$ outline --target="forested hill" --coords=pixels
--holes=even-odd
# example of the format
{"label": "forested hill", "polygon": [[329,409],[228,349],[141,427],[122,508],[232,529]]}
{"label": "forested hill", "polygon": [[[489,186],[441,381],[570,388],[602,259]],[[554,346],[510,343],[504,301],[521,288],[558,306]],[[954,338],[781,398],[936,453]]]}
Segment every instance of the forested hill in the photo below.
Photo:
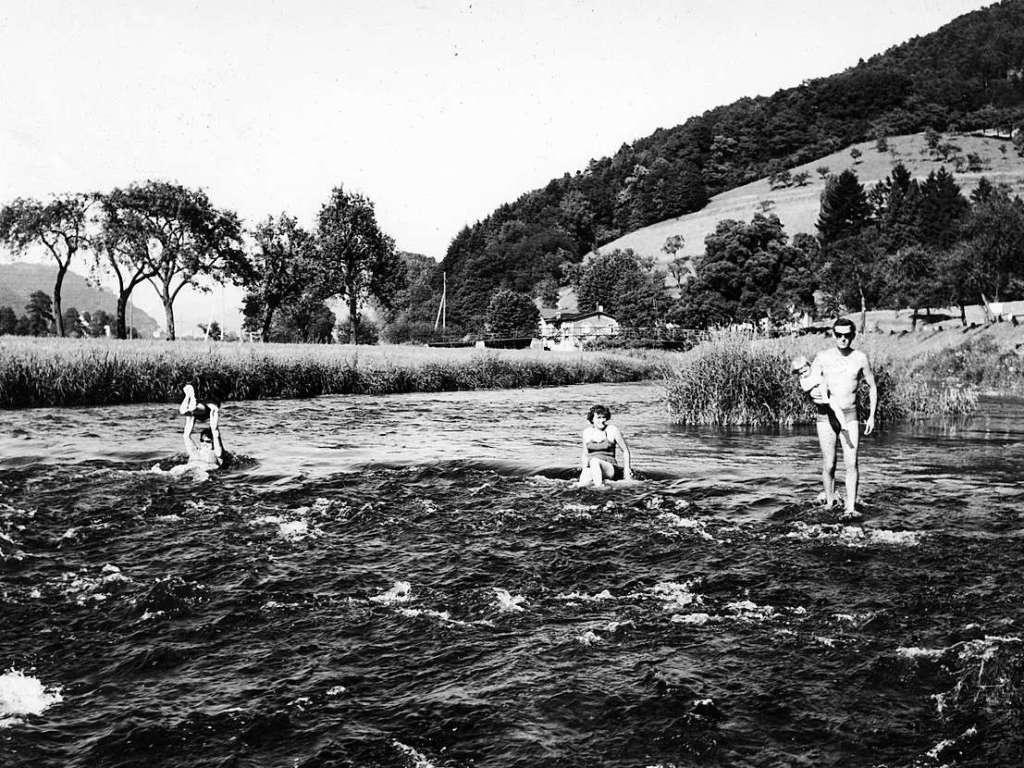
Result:
{"label": "forested hill", "polygon": [[482,221],[463,229],[453,240],[431,283],[439,293],[442,271],[447,271],[449,319],[468,326],[478,323],[493,292],[504,287],[540,296],[567,282],[567,268],[594,248],[635,229],[702,208],[712,195],[813,160],[859,141],[919,132],[928,127],[944,132],[996,128],[1007,135],[1024,124],[1024,0],[1008,0],[960,17],[931,34],[912,39],[834,76],[810,80],[767,97],[744,98],[620,147],[613,156],[590,161],[587,168],[566,174],[498,209]]}

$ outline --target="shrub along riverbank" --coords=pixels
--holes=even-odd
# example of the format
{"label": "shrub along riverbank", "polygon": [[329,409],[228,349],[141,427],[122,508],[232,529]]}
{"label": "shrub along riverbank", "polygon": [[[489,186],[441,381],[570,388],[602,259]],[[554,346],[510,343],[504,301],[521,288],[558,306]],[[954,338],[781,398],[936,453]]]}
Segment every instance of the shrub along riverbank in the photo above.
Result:
{"label": "shrub along riverbank", "polygon": [[[879,389],[877,419],[879,423],[941,415],[960,416],[974,411],[980,391],[1010,395],[1024,395],[1021,349],[1024,336],[1020,329],[1010,326],[900,337],[870,333],[857,339],[854,346],[867,352]],[[757,340],[725,334],[686,353],[666,372],[667,401],[673,418],[677,423],[763,426],[813,422],[815,411],[790,372],[790,362],[796,354],[809,357],[832,344],[831,337],[815,336]],[[863,419],[867,412],[867,387],[862,385],[857,406]]]}
{"label": "shrub along riverbank", "polygon": [[654,378],[660,369],[654,358],[592,353],[570,354],[534,351],[453,349],[395,346],[300,345],[245,345],[196,342],[134,341],[0,337],[0,408],[96,405],[175,401],[180,398],[183,383],[197,384],[200,392],[212,392],[224,400],[306,397],[328,394],[385,394],[634,381]]}

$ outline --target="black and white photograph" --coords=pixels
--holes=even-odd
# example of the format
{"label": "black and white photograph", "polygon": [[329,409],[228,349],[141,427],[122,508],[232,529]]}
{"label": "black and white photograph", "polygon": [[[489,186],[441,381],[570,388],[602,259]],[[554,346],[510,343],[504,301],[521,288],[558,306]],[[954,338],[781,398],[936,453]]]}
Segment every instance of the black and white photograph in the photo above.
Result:
{"label": "black and white photograph", "polygon": [[521,0],[168,0],[0,0],[0,767],[36,768],[1021,768],[1024,755],[1024,0],[776,0]]}

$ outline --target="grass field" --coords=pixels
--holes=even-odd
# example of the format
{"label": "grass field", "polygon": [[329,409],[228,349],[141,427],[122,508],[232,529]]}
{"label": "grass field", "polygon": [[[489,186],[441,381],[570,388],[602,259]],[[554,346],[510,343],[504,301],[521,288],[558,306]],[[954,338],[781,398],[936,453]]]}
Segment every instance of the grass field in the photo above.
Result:
{"label": "grass field", "polygon": [[83,405],[175,401],[181,397],[181,385],[193,382],[201,396],[225,399],[258,399],[280,397],[309,397],[324,394],[386,394],[417,391],[441,391],[644,380],[653,376],[659,368],[655,357],[604,353],[559,353],[525,350],[442,349],[410,346],[375,346],[271,344],[249,345],[204,342],[0,337],[0,408]]}

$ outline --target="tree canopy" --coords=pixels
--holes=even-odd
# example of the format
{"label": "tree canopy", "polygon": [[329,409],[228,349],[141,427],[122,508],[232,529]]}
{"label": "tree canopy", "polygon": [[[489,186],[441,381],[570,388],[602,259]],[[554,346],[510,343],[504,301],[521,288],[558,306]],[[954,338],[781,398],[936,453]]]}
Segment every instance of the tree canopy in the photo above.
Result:
{"label": "tree canopy", "polygon": [[382,232],[376,220],[373,203],[366,196],[347,192],[340,186],[333,189],[329,201],[322,206],[318,219],[319,264],[318,276],[324,297],[333,295],[342,297],[348,307],[351,343],[358,343],[362,308],[372,296],[384,307],[389,309],[406,281],[406,271],[402,260],[396,255],[393,239]]}

